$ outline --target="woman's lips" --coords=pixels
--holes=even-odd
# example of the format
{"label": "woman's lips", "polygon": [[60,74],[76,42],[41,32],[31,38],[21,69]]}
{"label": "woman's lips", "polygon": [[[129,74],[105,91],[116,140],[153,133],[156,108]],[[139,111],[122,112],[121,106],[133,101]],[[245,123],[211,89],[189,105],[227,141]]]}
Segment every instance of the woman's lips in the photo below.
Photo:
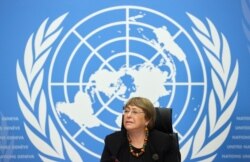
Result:
{"label": "woman's lips", "polygon": [[125,124],[132,124],[134,122],[130,121],[126,121]]}

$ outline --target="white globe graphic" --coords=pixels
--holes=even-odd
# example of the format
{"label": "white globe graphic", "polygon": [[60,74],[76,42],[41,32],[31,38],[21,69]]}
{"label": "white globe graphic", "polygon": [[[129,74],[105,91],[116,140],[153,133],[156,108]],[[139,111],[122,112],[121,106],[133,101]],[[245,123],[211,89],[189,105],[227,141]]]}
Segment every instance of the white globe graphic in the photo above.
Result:
{"label": "white globe graphic", "polygon": [[[201,55],[196,45],[189,34],[185,31],[183,27],[167,16],[157,11],[147,8],[135,6],[117,6],[98,11],[84,18],[72,27],[63,38],[58,46],[52,59],[48,79],[48,85],[50,102],[54,116],[62,129],[73,142],[88,155],[99,159],[103,148],[103,140],[106,135],[120,129],[120,118],[124,102],[131,97],[136,96],[143,96],[152,100],[156,106],[173,108],[173,126],[176,132],[178,132],[180,143],[192,132],[203,110],[207,86],[206,72]],[[196,70],[195,76],[191,73]]]}

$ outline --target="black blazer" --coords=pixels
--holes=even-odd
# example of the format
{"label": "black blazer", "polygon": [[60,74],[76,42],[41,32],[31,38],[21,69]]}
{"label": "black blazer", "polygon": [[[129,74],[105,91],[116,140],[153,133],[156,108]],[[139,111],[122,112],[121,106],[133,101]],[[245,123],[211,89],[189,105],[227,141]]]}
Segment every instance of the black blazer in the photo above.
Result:
{"label": "black blazer", "polygon": [[101,160],[101,162],[179,162],[181,161],[180,156],[180,154],[178,142],[174,135],[175,134],[168,134],[161,132],[157,130],[153,130],[149,131],[148,143],[147,144],[144,154],[139,157],[140,158],[133,157],[131,153],[129,151],[129,146],[127,138],[126,131],[122,130],[124,131],[119,131],[106,136],[105,140],[105,144],[102,155]]}

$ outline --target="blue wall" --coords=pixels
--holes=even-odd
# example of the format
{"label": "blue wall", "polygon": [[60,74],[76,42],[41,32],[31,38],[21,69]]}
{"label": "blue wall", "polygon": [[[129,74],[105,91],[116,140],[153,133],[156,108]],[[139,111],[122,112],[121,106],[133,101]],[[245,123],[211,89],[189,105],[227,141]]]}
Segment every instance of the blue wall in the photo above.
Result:
{"label": "blue wall", "polygon": [[179,135],[181,152],[183,161],[249,161],[250,157],[250,104],[249,99],[250,93],[249,78],[250,44],[250,0],[232,1],[213,1],[133,0],[121,1],[109,0],[75,1],[55,0],[51,1],[11,0],[1,0],[0,5],[0,108],[0,161],[44,161],[48,160],[63,161],[99,161],[103,146],[103,140],[106,135],[120,129],[120,119],[124,102],[132,96],[143,96],[149,98],[156,106],[173,108],[173,128]]}

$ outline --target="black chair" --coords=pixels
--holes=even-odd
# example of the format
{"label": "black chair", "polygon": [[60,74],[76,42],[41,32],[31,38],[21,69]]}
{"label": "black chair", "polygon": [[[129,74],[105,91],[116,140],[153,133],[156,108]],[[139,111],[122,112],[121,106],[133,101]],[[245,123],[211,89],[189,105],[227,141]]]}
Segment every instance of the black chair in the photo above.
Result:
{"label": "black chair", "polygon": [[165,133],[171,134],[172,132],[173,134],[172,119],[172,109],[170,108],[162,108],[156,107],[155,110],[156,110],[156,114],[155,129],[156,129]]}

